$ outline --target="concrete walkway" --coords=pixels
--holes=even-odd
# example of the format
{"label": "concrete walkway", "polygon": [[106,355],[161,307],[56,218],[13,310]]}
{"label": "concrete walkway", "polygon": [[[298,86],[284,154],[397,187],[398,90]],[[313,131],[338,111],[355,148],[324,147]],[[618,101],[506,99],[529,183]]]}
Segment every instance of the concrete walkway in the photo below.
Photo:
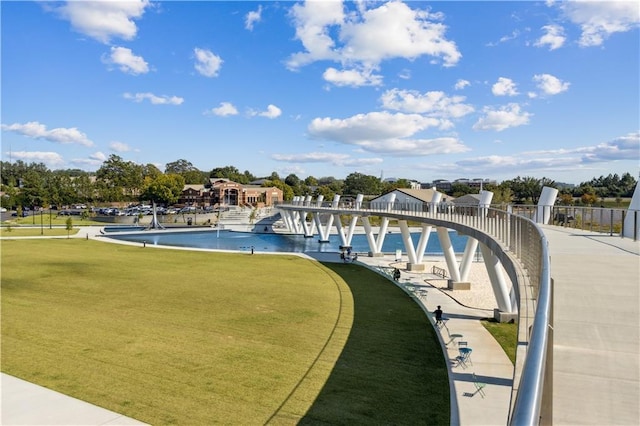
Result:
{"label": "concrete walkway", "polygon": [[553,424],[572,425],[640,425],[640,242],[631,239],[553,226],[543,226],[549,244],[551,260],[551,274],[554,281],[553,332]]}
{"label": "concrete walkway", "polygon": [[143,425],[144,423],[51,390],[2,373],[0,377],[1,399],[1,424],[5,426],[13,425]]}

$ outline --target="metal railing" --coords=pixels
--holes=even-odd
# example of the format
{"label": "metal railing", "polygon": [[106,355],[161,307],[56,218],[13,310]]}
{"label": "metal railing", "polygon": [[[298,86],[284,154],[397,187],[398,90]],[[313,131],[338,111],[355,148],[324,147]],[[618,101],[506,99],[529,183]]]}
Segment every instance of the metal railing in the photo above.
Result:
{"label": "metal railing", "polygon": [[[408,220],[453,228],[464,233],[472,229],[480,232],[496,244],[491,244],[494,251],[501,251],[504,256],[515,257],[526,273],[526,277],[520,277],[520,281],[526,280],[527,284],[514,285],[520,306],[519,315],[524,311],[533,314],[533,321],[526,325],[530,333],[520,337],[526,338],[527,352],[524,363],[518,362],[521,367],[521,373],[511,417],[511,424],[522,425],[534,425],[539,423],[542,400],[546,363],[546,355],[549,338],[548,328],[551,310],[551,287],[550,264],[547,240],[540,227],[529,217],[501,209],[471,205],[400,203],[351,203],[334,206],[330,203],[325,203],[320,206],[301,202],[296,204],[280,205],[279,208],[309,213],[313,212],[331,214],[387,217],[402,220]],[[526,320],[531,320],[528,314]]]}

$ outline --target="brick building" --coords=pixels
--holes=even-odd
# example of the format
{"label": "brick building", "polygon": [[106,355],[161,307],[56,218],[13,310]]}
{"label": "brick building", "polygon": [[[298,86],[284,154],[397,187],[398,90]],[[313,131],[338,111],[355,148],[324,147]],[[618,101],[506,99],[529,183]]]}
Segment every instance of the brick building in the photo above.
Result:
{"label": "brick building", "polygon": [[187,206],[207,207],[212,206],[228,207],[237,206],[252,206],[259,207],[270,206],[283,201],[283,194],[282,190],[276,187],[264,187],[257,185],[245,185],[223,178],[211,178],[207,184],[193,184],[185,185],[178,203]]}

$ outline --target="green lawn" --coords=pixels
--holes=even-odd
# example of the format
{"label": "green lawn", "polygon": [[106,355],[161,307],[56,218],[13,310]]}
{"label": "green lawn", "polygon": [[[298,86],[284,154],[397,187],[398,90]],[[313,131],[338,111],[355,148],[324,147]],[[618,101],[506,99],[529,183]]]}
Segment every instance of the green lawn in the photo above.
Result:
{"label": "green lawn", "polygon": [[63,227],[54,227],[50,229],[48,226],[42,228],[38,227],[9,226],[4,226],[0,227],[0,237],[20,237],[43,236],[60,236],[73,235],[78,232],[79,228],[75,228],[69,232]]}
{"label": "green lawn", "polygon": [[417,418],[435,424],[449,424],[449,390],[446,365],[438,341],[426,317],[407,295],[384,278],[356,265],[324,265],[294,256],[271,256],[153,249],[73,239],[54,240],[2,240],[2,371],[34,382],[152,424],[320,424],[369,424],[373,423],[414,424]]}
{"label": "green lawn", "polygon": [[499,323],[494,321],[482,320],[481,323],[493,336],[503,349],[513,364],[515,365],[517,344],[518,342],[518,323]]}

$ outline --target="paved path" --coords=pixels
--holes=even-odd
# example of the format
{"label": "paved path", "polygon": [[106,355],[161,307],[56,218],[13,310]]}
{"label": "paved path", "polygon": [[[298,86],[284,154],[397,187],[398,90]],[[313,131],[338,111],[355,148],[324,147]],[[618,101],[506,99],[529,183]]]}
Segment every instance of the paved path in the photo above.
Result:
{"label": "paved path", "polygon": [[552,226],[543,226],[549,242],[551,261],[551,274],[554,281],[553,370],[553,423],[564,425],[640,425],[640,243],[630,239]]}
{"label": "paved path", "polygon": [[0,384],[2,392],[1,399],[1,424],[5,426],[12,425],[141,425],[145,424],[138,421],[82,401],[2,373],[0,377]]}

